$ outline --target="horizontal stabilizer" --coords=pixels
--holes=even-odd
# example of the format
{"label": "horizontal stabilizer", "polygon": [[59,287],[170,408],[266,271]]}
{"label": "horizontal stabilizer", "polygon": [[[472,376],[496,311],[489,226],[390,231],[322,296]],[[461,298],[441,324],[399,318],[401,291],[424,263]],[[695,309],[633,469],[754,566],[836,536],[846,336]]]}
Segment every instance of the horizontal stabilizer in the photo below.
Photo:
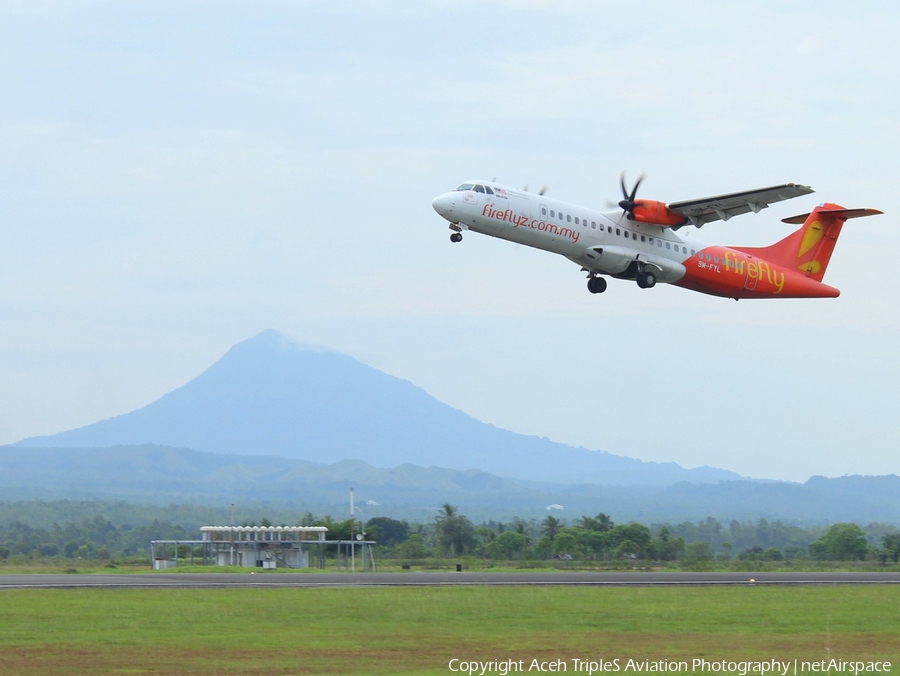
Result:
{"label": "horizontal stabilizer", "polygon": [[[859,208],[861,209],[818,209],[817,214],[834,216],[834,217],[846,219],[870,216],[883,214],[884,212],[874,209]],[[812,212],[804,214],[782,219],[782,222],[790,224],[803,224]]]}

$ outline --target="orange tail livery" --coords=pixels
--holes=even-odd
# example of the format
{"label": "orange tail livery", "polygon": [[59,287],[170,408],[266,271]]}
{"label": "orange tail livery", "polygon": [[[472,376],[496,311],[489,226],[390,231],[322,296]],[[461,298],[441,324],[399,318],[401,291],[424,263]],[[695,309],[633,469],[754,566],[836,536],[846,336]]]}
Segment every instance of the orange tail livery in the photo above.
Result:
{"label": "orange tail livery", "polygon": [[814,209],[811,213],[784,219],[785,223],[802,223],[803,227],[775,244],[763,248],[733,247],[736,249],[799,272],[818,282],[822,281],[836,243],[846,219],[879,214],[881,212],[871,209],[846,209],[836,204],[826,203]]}

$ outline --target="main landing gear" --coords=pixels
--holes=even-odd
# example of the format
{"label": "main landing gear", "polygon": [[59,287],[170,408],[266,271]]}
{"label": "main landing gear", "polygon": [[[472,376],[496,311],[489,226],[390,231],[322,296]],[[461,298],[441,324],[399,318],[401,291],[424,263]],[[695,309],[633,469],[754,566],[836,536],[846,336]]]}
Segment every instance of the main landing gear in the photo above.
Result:
{"label": "main landing gear", "polygon": [[643,270],[637,275],[636,280],[637,284],[640,288],[645,289],[653,288],[657,282],[656,274],[654,272],[647,270]]}
{"label": "main landing gear", "polygon": [[587,286],[588,290],[593,294],[597,294],[602,293],[607,289],[607,280],[602,277],[591,277],[588,279]]}

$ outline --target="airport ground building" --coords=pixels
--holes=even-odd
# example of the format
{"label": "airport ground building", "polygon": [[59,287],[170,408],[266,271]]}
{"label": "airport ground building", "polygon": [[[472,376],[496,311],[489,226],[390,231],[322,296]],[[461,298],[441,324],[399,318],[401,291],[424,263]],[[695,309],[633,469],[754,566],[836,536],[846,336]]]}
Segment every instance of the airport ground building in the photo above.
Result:
{"label": "airport ground building", "polygon": [[[365,569],[367,558],[374,569],[373,541],[359,539],[352,541],[326,540],[327,528],[314,526],[202,526],[200,540],[156,540],[151,542],[151,559],[154,569],[177,568],[179,561],[206,565],[235,566],[266,569],[285,568],[299,569],[314,566],[324,568],[326,547],[336,547],[339,559],[346,558],[356,568],[356,556],[361,556],[360,564]],[[187,554],[178,554],[187,548]]]}

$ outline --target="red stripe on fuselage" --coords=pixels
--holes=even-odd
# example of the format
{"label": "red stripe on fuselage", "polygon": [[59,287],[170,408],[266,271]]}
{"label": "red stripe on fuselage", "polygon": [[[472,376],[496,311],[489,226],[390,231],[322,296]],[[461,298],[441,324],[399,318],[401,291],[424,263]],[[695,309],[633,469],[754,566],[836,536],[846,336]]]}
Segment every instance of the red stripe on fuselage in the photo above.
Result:
{"label": "red stripe on fuselage", "polygon": [[837,297],[840,292],[836,289],[791,270],[729,247],[713,246],[702,250],[682,262],[688,272],[675,285],[711,295],[734,298],[787,298],[810,297]]}

